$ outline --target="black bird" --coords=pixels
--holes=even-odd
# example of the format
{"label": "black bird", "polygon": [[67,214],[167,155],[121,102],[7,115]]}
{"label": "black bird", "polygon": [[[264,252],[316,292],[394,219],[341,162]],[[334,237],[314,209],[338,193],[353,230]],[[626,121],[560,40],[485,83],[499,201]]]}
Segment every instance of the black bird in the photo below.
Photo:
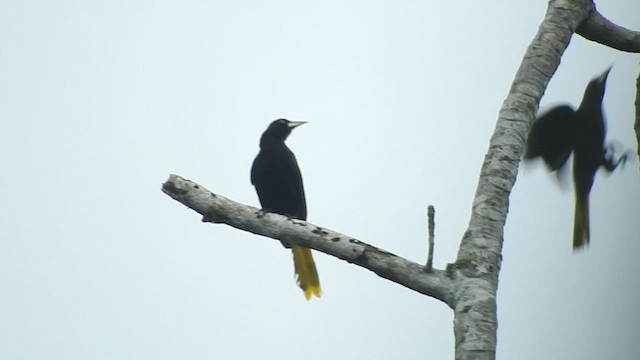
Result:
{"label": "black bird", "polygon": [[[251,171],[251,182],[255,187],[261,204],[264,211],[277,213],[291,218],[303,220],[307,220],[307,212],[305,196],[301,173],[294,154],[285,144],[286,139],[294,128],[307,122],[294,122],[284,119],[279,119],[272,122],[262,136],[260,142],[260,151],[254,161]],[[286,247],[291,247],[293,254],[295,271],[297,278],[297,283],[304,292],[305,297],[309,299],[313,293],[316,297],[321,297],[321,290],[318,276],[311,250],[294,245],[282,244]]]}
{"label": "black bird", "polygon": [[539,117],[534,123],[529,134],[524,159],[529,160],[540,156],[547,165],[550,171],[560,171],[567,161],[569,156],[573,151],[573,175],[576,199],[574,225],[573,248],[575,250],[588,245],[590,240],[589,219],[589,196],[597,170],[602,166],[609,172],[613,172],[619,164],[625,162],[627,155],[623,154],[618,160],[614,162],[613,146],[605,147],[604,142],[606,134],[605,118],[602,109],[602,103],[607,79],[611,67],[603,73],[590,81],[585,90],[582,102],[577,110],[567,105],[557,106]]}

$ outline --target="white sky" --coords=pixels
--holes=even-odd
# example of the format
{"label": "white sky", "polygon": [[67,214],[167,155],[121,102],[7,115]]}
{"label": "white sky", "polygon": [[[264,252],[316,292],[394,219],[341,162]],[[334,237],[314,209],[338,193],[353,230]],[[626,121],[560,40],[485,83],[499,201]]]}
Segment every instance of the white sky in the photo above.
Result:
{"label": "white sky", "polygon": [[[249,182],[249,168],[258,148],[259,137],[271,120],[281,117],[311,122],[295,131],[288,143],[297,155],[305,181],[310,221],[345,233],[421,263],[426,253],[425,217],[427,204],[436,205],[436,265],[441,268],[455,259],[459,241],[465,231],[480,166],[499,110],[521,59],[544,14],[546,1],[482,1],[478,2],[370,1],[303,3],[295,1],[192,1],[178,2],[82,1],[0,2],[0,160],[4,174],[0,179],[0,359],[325,359],[453,359],[452,313],[446,306],[344,262],[316,253],[324,297],[307,302],[294,283],[291,255],[278,243],[221,225],[201,224],[198,215],[159,192],[169,173],[178,173],[234,200],[258,206],[257,196]],[[591,195],[592,246],[578,255],[571,252],[573,196],[570,186],[563,190],[541,166],[523,167],[511,198],[499,292],[498,359],[630,359],[640,354],[640,282],[638,275],[640,192],[637,158],[611,176],[599,174]],[[616,51],[575,37],[542,101],[542,107],[565,101],[578,105],[587,82],[613,63],[605,101],[610,136],[634,151],[633,103],[639,56]],[[620,25],[637,28],[640,2],[621,0],[599,4],[599,10]]]}

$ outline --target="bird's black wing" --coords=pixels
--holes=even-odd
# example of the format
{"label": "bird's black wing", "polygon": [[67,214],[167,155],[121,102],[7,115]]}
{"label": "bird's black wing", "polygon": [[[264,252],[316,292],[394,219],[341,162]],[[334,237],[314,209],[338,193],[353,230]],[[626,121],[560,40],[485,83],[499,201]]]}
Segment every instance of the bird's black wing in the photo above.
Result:
{"label": "bird's black wing", "polygon": [[277,213],[298,219],[306,220],[307,212],[304,188],[301,174],[294,154],[286,147],[275,149],[261,150],[254,162],[251,171],[251,182],[256,188],[261,205],[264,210]]}
{"label": "bird's black wing", "polygon": [[293,186],[291,187],[293,203],[296,204],[296,219],[307,220],[307,211],[306,200],[303,183],[302,177],[297,161],[293,153],[291,159],[293,163],[292,167],[294,171],[292,171],[293,179]]}
{"label": "bird's black wing", "polygon": [[524,158],[526,160],[530,160],[541,157],[551,171],[559,170],[565,164],[573,149],[574,143],[574,136],[575,112],[572,107],[566,105],[555,107],[537,118],[533,125],[528,137],[526,147]]}

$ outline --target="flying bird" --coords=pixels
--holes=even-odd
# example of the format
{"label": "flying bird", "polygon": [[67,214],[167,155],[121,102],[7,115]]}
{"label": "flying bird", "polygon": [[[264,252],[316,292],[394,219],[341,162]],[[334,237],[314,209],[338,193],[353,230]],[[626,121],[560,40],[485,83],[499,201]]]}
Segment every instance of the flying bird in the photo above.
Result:
{"label": "flying bird", "polygon": [[[252,165],[251,172],[251,182],[255,187],[263,210],[280,214],[294,219],[307,220],[307,215],[306,201],[301,173],[294,154],[284,142],[293,129],[306,123],[302,121],[295,122],[284,119],[279,119],[272,122],[262,135],[260,141],[260,150]],[[290,247],[293,253],[294,266],[297,282],[308,300],[312,294],[320,298],[321,290],[318,275],[310,249],[283,243],[284,247]]]}
{"label": "flying bird", "polygon": [[605,147],[606,128],[602,105],[606,82],[611,66],[605,71],[588,83],[580,106],[575,111],[570,105],[562,105],[553,108],[536,119],[528,136],[524,158],[530,160],[539,157],[543,159],[550,171],[560,171],[566,163],[569,156],[573,152],[573,174],[576,202],[575,207],[573,241],[573,249],[577,250],[588,245],[590,240],[589,211],[589,196],[597,170],[602,167],[610,173],[614,171],[618,165],[625,162],[627,157],[626,153],[614,161],[614,153],[612,144]]}

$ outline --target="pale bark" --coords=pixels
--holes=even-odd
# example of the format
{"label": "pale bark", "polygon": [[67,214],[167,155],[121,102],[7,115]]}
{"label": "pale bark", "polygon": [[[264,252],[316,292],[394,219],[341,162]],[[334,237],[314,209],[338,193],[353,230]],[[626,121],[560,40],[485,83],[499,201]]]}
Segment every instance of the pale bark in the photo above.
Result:
{"label": "pale bark", "polygon": [[588,1],[560,1],[551,1],[544,19],[526,52],[502,108],[484,160],[474,201],[469,226],[462,239],[456,263],[457,274],[461,281],[456,293],[456,305],[454,309],[454,331],[456,339],[456,359],[495,359],[497,324],[496,297],[502,255],[503,231],[507,216],[509,195],[516,179],[518,168],[526,137],[536,113],[539,102],[550,79],[556,70],[576,28],[589,14],[591,7]]}
{"label": "pale bark", "polygon": [[576,32],[585,38],[612,48],[623,51],[636,53],[640,52],[640,32],[630,30],[612,23],[596,10],[594,4],[593,10],[588,18],[577,28]]}
{"label": "pale bark", "polygon": [[542,96],[550,79],[558,68],[562,55],[568,46],[572,35],[577,30],[586,37],[609,46],[635,52],[640,51],[640,36],[636,33],[614,25],[597,12],[592,2],[585,0],[552,0],[538,32],[527,50],[508,95],[503,104],[483,165],[473,205],[469,226],[462,239],[455,268],[459,286],[456,291],[454,313],[454,331],[456,339],[456,359],[495,359],[497,324],[496,297],[503,239],[503,232],[508,210],[508,199],[516,178],[523,147]]}
{"label": "pale bark", "polygon": [[365,243],[350,236],[303,221],[271,213],[266,213],[256,208],[236,202],[211,192],[200,185],[176,175],[171,175],[162,187],[163,192],[202,215],[202,222],[223,223],[242,230],[274,239],[282,240],[286,243],[298,245],[317,250],[370,270],[380,276],[423,294],[442,301],[452,307],[453,301],[451,280],[446,271],[434,269],[428,274],[424,266],[405,259],[386,251]]}

